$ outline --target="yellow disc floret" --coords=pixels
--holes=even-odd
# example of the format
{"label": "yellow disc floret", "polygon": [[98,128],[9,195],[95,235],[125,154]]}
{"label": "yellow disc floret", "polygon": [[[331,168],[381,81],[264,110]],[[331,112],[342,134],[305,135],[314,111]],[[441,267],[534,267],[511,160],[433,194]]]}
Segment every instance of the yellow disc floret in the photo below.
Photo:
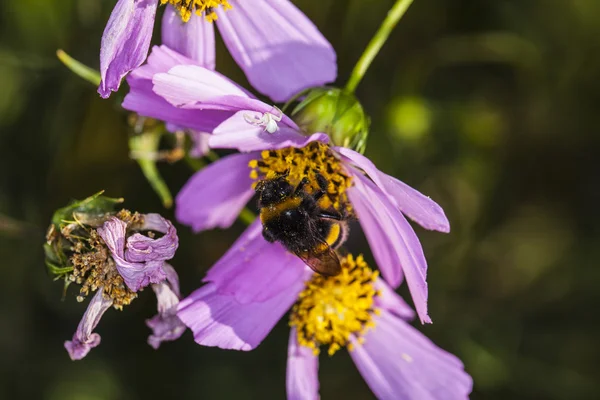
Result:
{"label": "yellow disc floret", "polygon": [[227,10],[232,8],[227,0],[161,0],[161,4],[171,4],[180,14],[183,21],[188,22],[193,12],[200,16],[204,15],[207,21],[211,22],[215,21],[218,17],[215,11],[221,5],[223,9]]}
{"label": "yellow disc floret", "polygon": [[256,181],[273,179],[286,174],[288,181],[294,186],[299,184],[306,177],[309,183],[304,187],[309,194],[320,189],[316,176],[321,175],[327,182],[327,193],[319,201],[319,206],[325,209],[331,208],[347,214],[352,210],[346,192],[352,183],[351,177],[346,172],[341,162],[330,149],[328,145],[318,142],[311,142],[306,147],[298,148],[291,147],[278,150],[262,150],[260,159],[250,161],[249,166],[251,168],[250,177]]}
{"label": "yellow disc floret", "polygon": [[379,312],[374,306],[374,298],[379,295],[374,284],[379,272],[371,270],[360,255],[355,260],[351,254],[341,259],[342,271],[339,275],[331,277],[315,274],[300,294],[297,302],[293,307],[290,319],[290,325],[297,328],[297,338],[300,345],[311,348],[316,356],[321,345],[329,345],[328,354],[333,355],[336,351],[345,346],[352,350],[350,338],[355,337],[360,343],[366,330],[374,326],[373,315]]}

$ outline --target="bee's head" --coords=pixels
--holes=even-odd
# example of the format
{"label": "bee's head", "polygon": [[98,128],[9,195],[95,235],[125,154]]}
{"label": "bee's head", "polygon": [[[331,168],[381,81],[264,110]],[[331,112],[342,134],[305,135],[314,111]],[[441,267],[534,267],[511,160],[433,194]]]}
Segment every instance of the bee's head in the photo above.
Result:
{"label": "bee's head", "polygon": [[259,196],[259,207],[263,207],[278,203],[293,194],[294,188],[287,180],[287,174],[273,179],[264,180],[259,182],[256,187],[256,191]]}

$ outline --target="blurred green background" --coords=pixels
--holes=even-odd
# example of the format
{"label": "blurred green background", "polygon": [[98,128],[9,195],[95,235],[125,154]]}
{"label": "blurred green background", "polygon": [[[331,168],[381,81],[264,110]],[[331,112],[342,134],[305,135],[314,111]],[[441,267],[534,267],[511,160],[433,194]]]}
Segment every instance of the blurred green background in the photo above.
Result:
{"label": "blurred green background", "polygon": [[[373,121],[367,154],[382,170],[396,176],[434,198],[444,207],[453,227],[448,236],[416,228],[429,260],[430,310],[434,324],[420,328],[440,346],[460,356],[475,381],[473,399],[597,399],[600,392],[600,269],[599,152],[600,72],[600,1],[590,0],[415,0],[356,92]],[[280,399],[285,395],[285,367],[288,327],[282,322],[258,349],[246,354],[196,346],[190,333],[154,352],[145,342],[149,332],[143,321],[155,314],[155,298],[149,289],[122,312],[108,311],[98,328],[103,343],[81,362],[71,362],[62,343],[71,337],[85,308],[72,293],[61,302],[62,285],[47,278],[41,247],[52,210],[104,188],[109,196],[126,198],[126,207],[143,212],[160,212],[172,218],[173,210],[165,210],[136,165],[128,157],[127,140],[130,130],[118,94],[103,102],[91,85],[70,73],[54,57],[58,47],[96,69],[101,34],[115,0],[24,0],[0,2],[0,398],[71,399],[205,398]],[[295,2],[320,28],[338,51],[340,86],[344,81],[393,1],[305,0]],[[224,253],[244,227],[239,223],[229,230],[192,235],[186,227],[178,226],[182,245],[172,264],[179,270],[184,294],[197,287],[204,272]],[[372,397],[346,353],[321,357],[321,398],[363,399]],[[183,162],[159,166],[174,194],[191,174]],[[240,83],[247,82],[220,42],[217,51],[218,69]],[[368,246],[357,228],[347,248],[368,253]]]}

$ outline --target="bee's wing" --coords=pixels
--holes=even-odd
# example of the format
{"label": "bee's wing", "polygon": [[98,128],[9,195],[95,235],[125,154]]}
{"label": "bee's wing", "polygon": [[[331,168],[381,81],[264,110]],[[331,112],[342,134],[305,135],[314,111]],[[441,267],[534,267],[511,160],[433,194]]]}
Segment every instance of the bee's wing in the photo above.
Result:
{"label": "bee's wing", "polygon": [[334,250],[329,247],[325,242],[322,243],[326,245],[326,247],[324,251],[317,253],[312,251],[310,252],[296,253],[313,271],[326,276],[333,276],[338,275],[341,271],[341,266],[337,255]]}

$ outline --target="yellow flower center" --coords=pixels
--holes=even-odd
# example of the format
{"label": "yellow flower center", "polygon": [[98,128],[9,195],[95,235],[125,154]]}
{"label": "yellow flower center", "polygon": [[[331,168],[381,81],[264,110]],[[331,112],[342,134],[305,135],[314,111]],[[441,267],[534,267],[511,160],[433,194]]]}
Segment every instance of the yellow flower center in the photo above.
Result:
{"label": "yellow flower center", "polygon": [[225,11],[232,8],[232,7],[227,0],[161,0],[162,5],[169,3],[179,12],[183,21],[188,22],[193,12],[200,16],[204,15],[207,21],[211,22],[216,21],[218,17],[215,11],[221,5]]}
{"label": "yellow flower center", "polygon": [[291,185],[298,185],[305,177],[310,182],[304,187],[308,194],[320,189],[317,178],[320,174],[327,182],[326,195],[320,199],[318,205],[324,209],[333,208],[347,215],[352,210],[346,192],[352,183],[352,179],[346,173],[343,165],[326,144],[314,141],[303,148],[295,148],[291,147],[278,150],[266,150],[261,152],[261,159],[250,161],[249,166],[251,168],[250,177],[256,181],[254,185],[259,181],[273,179],[286,174]]}
{"label": "yellow flower center", "polygon": [[314,354],[318,356],[321,345],[329,345],[328,354],[333,355],[336,351],[345,346],[352,350],[350,336],[356,337],[359,343],[363,340],[362,335],[370,328],[374,327],[373,314],[378,314],[379,310],[374,307],[374,299],[379,293],[375,288],[374,283],[378,276],[378,272],[371,270],[360,255],[355,260],[351,254],[341,259],[342,271],[339,275],[331,277],[315,274],[300,294],[298,299],[291,312],[290,325],[297,328],[297,338],[300,345],[313,349]]}

